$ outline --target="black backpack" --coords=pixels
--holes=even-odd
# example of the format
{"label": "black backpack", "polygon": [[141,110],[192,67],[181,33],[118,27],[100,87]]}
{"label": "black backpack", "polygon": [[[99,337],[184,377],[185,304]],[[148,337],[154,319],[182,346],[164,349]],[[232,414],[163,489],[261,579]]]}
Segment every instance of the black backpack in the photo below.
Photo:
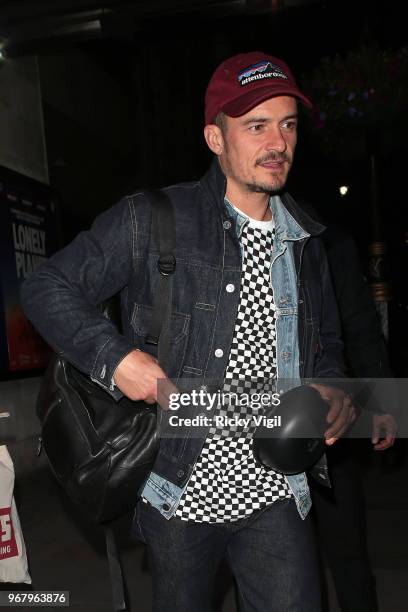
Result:
{"label": "black backpack", "polygon": [[[44,376],[37,401],[36,410],[41,423],[41,437],[40,442],[46,453],[52,472],[69,497],[86,515],[89,520],[104,524],[113,591],[115,610],[125,610],[123,582],[119,558],[113,533],[108,523],[136,506],[138,496],[154,462],[158,450],[157,417],[157,407],[141,401],[132,401],[125,397],[117,402],[103,389],[69,363],[65,358],[55,355],[51,360]],[[154,297],[152,327],[144,342],[156,346],[160,361],[159,341],[163,324],[171,309],[172,293],[172,275],[175,270],[175,230],[173,209],[167,196],[161,191],[146,191],[152,207],[152,234],[159,251],[158,263],[159,289]],[[109,317],[120,329],[117,302],[110,300],[103,308],[104,315]]]}

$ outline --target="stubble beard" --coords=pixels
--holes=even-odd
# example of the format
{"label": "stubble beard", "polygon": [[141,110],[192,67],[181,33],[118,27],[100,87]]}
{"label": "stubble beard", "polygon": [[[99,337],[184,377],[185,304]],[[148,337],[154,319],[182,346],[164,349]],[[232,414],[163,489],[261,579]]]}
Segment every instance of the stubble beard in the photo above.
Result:
{"label": "stubble beard", "polygon": [[286,176],[285,179],[276,181],[272,184],[262,183],[256,182],[246,183],[246,187],[249,192],[254,193],[262,193],[273,194],[278,192],[282,190],[286,182]]}
{"label": "stubble beard", "polygon": [[279,176],[280,173],[272,173],[271,183],[257,181],[254,176],[250,182],[242,181],[234,171],[228,155],[228,148],[226,147],[227,156],[221,166],[226,174],[233,177],[238,182],[245,186],[249,193],[257,193],[274,194],[280,192],[285,186],[292,163],[292,157],[286,153],[280,155],[273,152],[262,157],[256,160],[256,165],[259,165],[268,161],[276,161],[279,159],[288,164],[288,170],[283,176]]}
{"label": "stubble beard", "polygon": [[233,170],[230,164],[226,163],[224,171],[227,175],[231,176],[238,182],[245,186],[245,187],[249,193],[257,193],[274,194],[280,192],[284,187],[286,183],[289,171],[284,176],[272,175],[271,182],[261,182],[254,177],[248,182],[243,181],[239,177]]}
{"label": "stubble beard", "polygon": [[287,181],[289,170],[282,176],[272,174],[271,182],[262,182],[258,181],[254,178],[251,182],[246,182],[246,187],[249,192],[256,193],[263,193],[272,194],[280,192],[284,187]]}
{"label": "stubble beard", "polygon": [[[285,152],[281,155],[272,152],[256,160],[256,164],[257,166],[269,161],[277,161],[279,160],[288,165],[287,172],[282,175],[281,173],[272,171],[270,182],[262,182],[253,177],[251,181],[241,183],[245,186],[249,193],[262,193],[273,194],[282,191],[286,183],[292,164],[292,156]],[[226,167],[235,178],[239,180],[235,174],[231,165],[228,156],[226,162]]]}
{"label": "stubble beard", "polygon": [[248,191],[252,192],[273,194],[282,190],[285,186],[292,163],[292,158],[286,151],[282,154],[277,154],[276,152],[269,153],[256,160],[256,166],[271,161],[279,161],[283,164],[288,164],[287,172],[282,177],[278,172],[276,173],[272,172],[271,182],[269,183],[257,181],[255,178],[250,182],[246,184]]}

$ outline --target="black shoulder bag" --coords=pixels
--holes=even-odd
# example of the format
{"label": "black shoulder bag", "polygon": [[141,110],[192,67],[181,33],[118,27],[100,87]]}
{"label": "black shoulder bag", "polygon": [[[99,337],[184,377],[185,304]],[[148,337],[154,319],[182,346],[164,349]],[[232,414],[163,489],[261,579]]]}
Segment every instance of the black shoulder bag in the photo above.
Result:
{"label": "black shoulder bag", "polygon": [[[61,356],[55,355],[49,364],[42,383],[37,401],[36,410],[41,423],[41,442],[53,473],[72,501],[94,522],[104,523],[115,610],[125,610],[123,580],[114,535],[107,523],[135,507],[142,486],[152,467],[158,448],[156,407],[141,401],[132,401],[125,397],[117,402],[105,391]],[[162,191],[145,191],[152,206],[152,234],[159,251],[158,261],[159,289],[154,297],[152,325],[144,342],[157,346],[160,361],[160,339],[163,323],[170,314],[172,297],[172,276],[175,270],[175,233],[174,214],[170,201]],[[105,311],[105,316],[114,319],[111,313]]]}

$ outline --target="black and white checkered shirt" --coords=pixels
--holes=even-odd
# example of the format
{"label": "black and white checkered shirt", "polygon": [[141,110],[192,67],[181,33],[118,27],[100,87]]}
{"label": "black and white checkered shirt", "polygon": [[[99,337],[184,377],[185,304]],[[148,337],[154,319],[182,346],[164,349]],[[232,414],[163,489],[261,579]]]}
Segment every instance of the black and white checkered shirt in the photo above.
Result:
{"label": "black and white checkered shirt", "polygon": [[[202,522],[225,522],[238,520],[275,501],[292,495],[285,477],[257,463],[252,454],[252,429],[221,431],[213,426],[209,432],[188,484],[180,500],[175,516],[187,521]],[[255,390],[254,379],[261,381],[270,380],[276,377],[276,336],[275,311],[270,276],[274,230],[272,222],[259,222],[250,219],[244,227],[240,238],[243,249],[240,301],[224,384],[223,392],[249,393]],[[248,417],[248,409],[238,404],[219,407],[223,414]]]}

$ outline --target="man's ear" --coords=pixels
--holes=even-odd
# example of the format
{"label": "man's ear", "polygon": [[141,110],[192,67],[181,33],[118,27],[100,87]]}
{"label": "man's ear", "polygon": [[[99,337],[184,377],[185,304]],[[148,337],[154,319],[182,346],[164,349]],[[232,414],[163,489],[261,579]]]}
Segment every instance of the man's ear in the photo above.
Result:
{"label": "man's ear", "polygon": [[224,141],[223,136],[221,130],[217,125],[213,124],[207,124],[204,129],[204,136],[207,144],[210,150],[215,154],[219,156],[223,152],[224,146]]}

